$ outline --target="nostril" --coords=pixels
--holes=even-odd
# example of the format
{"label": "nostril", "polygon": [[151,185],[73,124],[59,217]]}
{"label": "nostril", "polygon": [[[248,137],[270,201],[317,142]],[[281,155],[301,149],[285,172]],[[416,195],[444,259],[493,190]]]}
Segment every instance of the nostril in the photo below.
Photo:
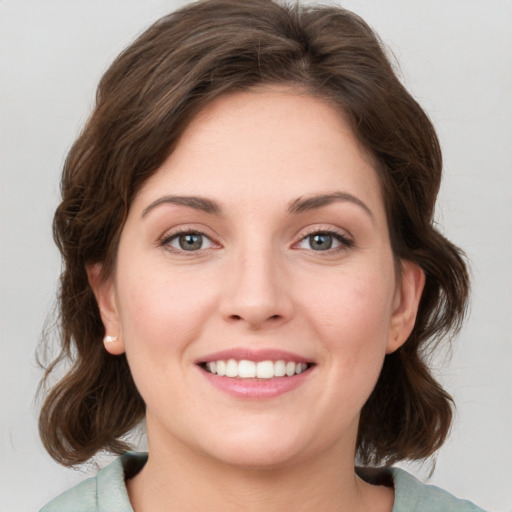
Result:
{"label": "nostril", "polygon": [[[230,319],[234,321],[239,321],[244,320],[245,316],[237,314],[233,314],[229,316]],[[282,319],[282,315],[276,314],[270,316],[265,320],[274,322]]]}

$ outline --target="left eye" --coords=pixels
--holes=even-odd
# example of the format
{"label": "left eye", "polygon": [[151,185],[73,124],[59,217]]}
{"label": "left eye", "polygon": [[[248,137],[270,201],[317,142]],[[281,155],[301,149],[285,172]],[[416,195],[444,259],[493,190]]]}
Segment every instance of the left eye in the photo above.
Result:
{"label": "left eye", "polygon": [[341,235],[327,232],[319,232],[308,235],[299,242],[299,248],[317,251],[325,251],[345,245],[350,245],[350,242]]}
{"label": "left eye", "polygon": [[186,251],[196,251],[208,248],[212,246],[212,241],[207,237],[200,233],[191,232],[187,233],[180,233],[169,238],[166,243],[175,249]]}

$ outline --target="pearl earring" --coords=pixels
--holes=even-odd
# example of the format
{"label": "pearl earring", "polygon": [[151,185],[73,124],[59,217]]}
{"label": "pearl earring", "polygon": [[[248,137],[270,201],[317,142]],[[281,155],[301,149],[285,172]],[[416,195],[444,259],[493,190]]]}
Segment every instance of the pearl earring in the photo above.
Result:
{"label": "pearl earring", "polygon": [[117,341],[118,337],[116,336],[106,335],[103,340],[105,344],[113,343],[113,342]]}

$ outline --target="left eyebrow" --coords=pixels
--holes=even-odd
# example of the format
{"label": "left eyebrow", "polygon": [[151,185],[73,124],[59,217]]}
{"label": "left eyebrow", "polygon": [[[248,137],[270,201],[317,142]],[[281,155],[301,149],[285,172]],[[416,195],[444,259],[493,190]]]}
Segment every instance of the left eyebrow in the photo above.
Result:
{"label": "left eyebrow", "polygon": [[144,217],[151,211],[162,204],[173,204],[180,205],[212,214],[221,214],[221,208],[217,203],[207,198],[196,196],[163,196],[153,202],[145,208],[141,216]]}
{"label": "left eyebrow", "polygon": [[301,197],[291,202],[288,208],[288,213],[295,214],[301,213],[329,205],[335,202],[350,202],[362,208],[370,217],[374,222],[374,216],[370,208],[361,200],[352,194],[345,192],[334,192],[332,193],[322,194],[306,197]]}

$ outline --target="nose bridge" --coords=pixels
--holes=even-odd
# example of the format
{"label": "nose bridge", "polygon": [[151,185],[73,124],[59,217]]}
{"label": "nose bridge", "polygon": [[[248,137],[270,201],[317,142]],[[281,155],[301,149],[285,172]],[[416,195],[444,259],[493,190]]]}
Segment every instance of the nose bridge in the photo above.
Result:
{"label": "nose bridge", "polygon": [[291,312],[291,303],[283,282],[283,270],[282,259],[268,237],[264,240],[253,233],[234,251],[227,279],[226,292],[223,303],[223,313],[226,318],[239,321],[244,321],[252,327],[257,328],[268,322],[286,321]]}

